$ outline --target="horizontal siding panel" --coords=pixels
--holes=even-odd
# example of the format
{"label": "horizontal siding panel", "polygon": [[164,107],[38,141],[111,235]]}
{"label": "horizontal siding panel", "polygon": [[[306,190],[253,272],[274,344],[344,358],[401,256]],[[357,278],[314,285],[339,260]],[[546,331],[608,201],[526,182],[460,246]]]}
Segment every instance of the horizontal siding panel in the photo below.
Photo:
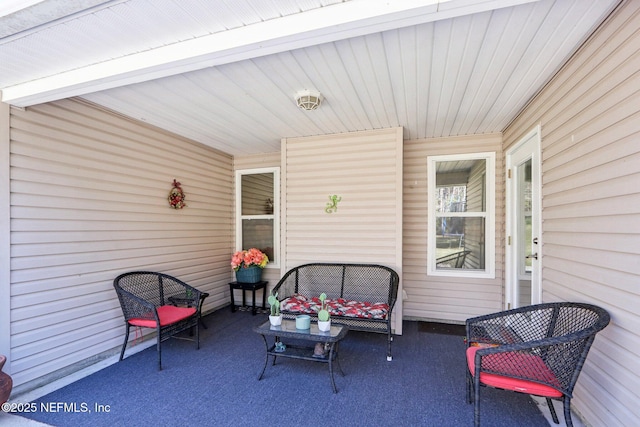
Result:
{"label": "horizontal siding panel", "polygon": [[[566,157],[561,157],[556,167],[550,168],[544,179],[550,183],[550,187],[544,191],[562,191],[569,188],[574,189],[573,185],[584,186],[621,177],[638,171],[634,166],[640,152],[634,138],[627,136],[612,143],[596,147],[588,148],[587,152],[573,152],[565,153]],[[610,136],[617,139],[618,135],[609,135],[615,132],[604,132],[594,135],[588,139],[607,140]],[[610,167],[614,163],[618,165],[615,169]],[[580,144],[589,142],[583,139]],[[635,120],[640,120],[640,113]],[[640,131],[640,127],[636,127],[637,131]],[[616,127],[612,129],[620,130]]]}
{"label": "horizontal siding panel", "polygon": [[545,244],[600,250],[613,252],[617,252],[621,248],[627,246],[634,248],[630,250],[640,256],[640,235],[634,234],[615,234],[609,233],[599,236],[600,238],[594,240],[593,236],[588,236],[584,234],[560,233],[548,233],[545,237]]}
{"label": "horizontal siding panel", "polygon": [[[327,141],[315,143],[309,142],[303,143],[298,147],[290,147],[293,149],[287,151],[288,162],[295,159],[298,167],[307,163],[316,164],[311,160],[317,158],[320,160],[331,160],[331,164],[336,163],[347,163],[353,159],[361,160],[365,162],[375,159],[386,152],[389,146],[388,141],[383,138],[371,138],[364,136],[357,138],[333,138]],[[332,152],[339,156],[334,158],[326,149],[327,145],[333,148]],[[317,168],[323,165],[316,165]]]}
{"label": "horizontal siding panel", "polygon": [[[611,139],[601,139],[589,140],[590,137],[606,130],[612,123],[616,123],[616,129],[609,132],[624,132],[625,128],[633,125],[633,118],[637,113],[640,103],[637,96],[639,89],[631,84],[638,74],[638,70],[634,70],[636,76],[625,82],[621,82],[618,86],[606,92],[601,92],[598,87],[590,88],[588,96],[582,96],[573,104],[567,105],[565,112],[560,116],[565,116],[565,122],[571,122],[574,127],[572,134],[559,135],[553,132],[553,124],[549,123],[548,134],[550,138],[558,139],[558,144],[546,151],[545,156],[553,157],[567,150],[577,152],[585,151],[592,145],[604,145],[609,143]],[[577,147],[573,143],[576,139],[584,140],[588,143]],[[562,128],[562,132],[569,132],[573,129]],[[556,166],[551,161],[550,167]],[[616,76],[607,76],[604,78],[610,78]],[[593,103],[594,98],[599,102]],[[611,78],[609,82],[615,82]]]}
{"label": "horizontal siding panel", "polygon": [[[75,330],[81,322],[80,320],[96,315],[98,313],[103,313],[108,316],[115,315],[120,306],[116,299],[116,302],[104,301],[92,304],[83,304],[70,307],[66,312],[58,310],[54,312],[49,311],[48,316],[32,317],[26,310],[22,310],[23,315],[12,323],[12,333],[18,337],[18,342],[22,342],[24,345],[37,342],[33,337],[40,334],[42,330],[51,330],[55,331],[59,334],[63,330],[67,330],[71,327]],[[58,323],[60,327],[53,325]]]}
{"label": "horizontal siding panel", "polygon": [[[566,137],[571,130],[564,125],[568,122],[575,122],[577,126],[578,136],[593,134],[594,129],[600,130],[604,128],[599,121],[619,110],[620,105],[615,101],[621,99],[632,102],[631,95],[639,89],[631,84],[638,71],[633,61],[629,61],[630,55],[637,55],[638,46],[628,39],[619,49],[609,50],[599,52],[609,54],[605,62],[595,62],[599,56],[594,56],[580,66],[580,70],[570,76],[566,84],[572,87],[565,87],[564,96],[558,95],[564,93],[560,90],[548,100],[554,104],[551,108],[559,113],[549,116],[545,123],[548,128],[549,135],[555,139],[564,140],[556,148],[550,149],[553,154],[566,147],[567,140],[562,137]],[[630,114],[635,114],[637,108],[628,109],[618,116],[616,121],[623,119]],[[561,78],[567,78],[568,74],[564,74]]]}
{"label": "horizontal siding panel", "polygon": [[[589,369],[589,380],[583,382],[579,381],[575,390],[576,398],[580,398],[586,393],[594,387],[600,386],[605,387],[616,387],[611,379],[614,378],[623,385],[619,393],[615,397],[608,395],[604,401],[599,401],[597,407],[589,409],[597,413],[603,413],[600,411],[605,411],[613,405],[622,404],[626,409],[614,415],[620,421],[620,425],[633,425],[640,417],[640,410],[637,403],[640,398],[639,391],[632,386],[626,379],[634,373],[629,371],[629,364],[623,365],[611,362],[606,353],[603,353],[600,349],[596,348],[589,352],[589,358],[594,361]],[[633,357],[630,353],[623,348],[617,349],[623,354],[627,354]],[[640,342],[636,342],[635,348],[640,348]],[[609,341],[606,345],[615,345],[613,342]],[[628,346],[633,346],[631,341]],[[635,357],[639,357],[636,353]]]}
{"label": "horizontal siding panel", "polygon": [[[627,356],[623,359],[630,363],[627,365],[622,365],[618,363],[612,363],[608,361],[606,355],[599,349],[589,354],[589,358],[593,358],[593,366],[590,370],[592,378],[597,381],[602,381],[602,384],[609,382],[609,375],[605,375],[605,371],[621,377],[636,372],[640,367],[640,363],[636,354],[635,361],[632,353],[621,349],[616,349]],[[626,407],[637,406],[631,402],[637,402],[635,398],[640,397],[637,392],[627,387],[628,391],[633,393],[625,393],[620,396]]]}
{"label": "horizontal siding panel", "polygon": [[[615,301],[616,305],[622,310],[630,313],[634,312],[634,307],[638,307],[640,303],[640,296],[634,294],[634,288],[630,287],[624,288],[620,285],[615,285],[609,286],[610,280],[608,276],[602,274],[602,266],[598,264],[591,268],[591,271],[601,270],[596,277],[587,277],[583,274],[576,274],[572,271],[568,272],[550,267],[545,267],[545,278],[555,285],[561,287],[565,293],[574,292],[581,295],[583,299],[588,297],[596,301],[596,304],[602,304],[606,300]],[[582,263],[569,259],[562,264],[574,267],[578,267]],[[632,325],[622,323],[619,325],[632,330]],[[604,293],[600,290],[605,285],[608,292]]]}
{"label": "horizontal siding panel", "polygon": [[[19,245],[13,255],[16,258],[31,256],[46,256],[52,253],[61,254],[74,254],[84,249],[85,243],[96,240],[87,239],[83,242],[75,241],[71,242],[49,243],[40,244],[34,243],[30,245]],[[190,236],[181,236],[177,235],[172,238],[160,238],[143,240],[141,235],[138,241],[132,240],[128,245],[129,249],[136,249],[171,246],[177,242],[183,245],[205,245],[210,249],[210,240],[213,235],[199,235],[189,231]],[[107,236],[102,236],[105,240],[99,243],[99,250],[117,250],[122,249],[122,246],[115,242],[107,240]]]}
{"label": "horizontal siding panel", "polygon": [[[81,327],[83,323],[90,325],[98,324],[111,325],[104,329],[122,328],[124,327],[121,316],[119,303],[110,310],[107,309],[92,313],[86,314],[82,316],[83,322],[80,322],[76,319],[71,319],[54,324],[47,325],[37,328],[33,328],[33,325],[17,325],[15,329],[16,333],[13,335],[12,344],[16,350],[20,350],[23,346],[33,345],[40,341]],[[33,337],[37,337],[37,341],[33,341]],[[21,333],[26,331],[30,333]]]}
{"label": "horizontal siding panel", "polygon": [[[629,392],[629,383],[628,378],[615,378],[620,381],[615,382],[611,381],[612,375],[605,372],[608,381],[597,380],[592,378],[599,369],[598,365],[592,364],[593,368],[589,367],[583,369],[581,377],[574,391],[574,397],[572,400],[572,406],[581,405],[585,405],[585,408],[580,410],[580,415],[589,420],[590,424],[596,426],[607,426],[611,425],[626,426],[630,426],[635,425],[640,417],[639,407],[637,404],[639,396]],[[585,401],[591,391],[598,388],[603,388],[619,390],[620,394],[626,398],[621,399],[617,396],[607,395],[595,402]],[[620,409],[612,413],[611,408],[619,405]],[[628,406],[622,406],[627,401],[634,402]]]}
{"label": "horizontal siding panel", "polygon": [[49,347],[46,351],[32,355],[23,361],[19,359],[16,363],[16,369],[20,370],[28,368],[20,377],[23,382],[27,382],[72,365],[94,356],[92,349],[98,346],[105,346],[114,347],[122,345],[122,341],[123,327],[118,330],[107,330],[98,335],[88,336],[78,340],[76,336],[73,344],[68,346]]}
{"label": "horizontal siding panel", "polygon": [[[88,252],[79,252],[60,255],[33,256],[17,258],[13,258],[11,264],[12,269],[17,271],[22,270],[45,268],[53,275],[57,268],[65,268],[66,265],[73,264],[99,264],[106,258],[116,259],[139,258],[146,256],[152,257],[158,255],[174,254],[179,257],[183,252],[189,254],[193,257],[198,257],[198,253],[203,257],[210,255],[208,244],[191,244],[187,241],[181,241],[176,238],[175,245],[152,248],[120,249],[112,251],[104,250],[98,246],[94,251]],[[19,279],[16,276],[12,275],[13,279]],[[110,251],[114,256],[110,257]]]}
{"label": "horizontal siding panel", "polygon": [[[96,322],[93,316],[86,316],[82,318],[83,322],[74,321],[72,322],[63,322],[58,331],[47,327],[41,328],[48,334],[45,336],[40,335],[40,339],[36,342],[31,342],[27,344],[20,346],[15,345],[14,356],[18,359],[23,359],[23,363],[26,365],[30,364],[34,357],[40,357],[47,353],[41,351],[41,349],[65,347],[59,343],[71,342],[75,341],[73,334],[82,333],[81,328],[90,333],[86,336],[111,336],[113,339],[122,334],[124,326],[122,321],[114,310],[111,318]],[[47,359],[40,359],[38,364],[50,361]]]}
{"label": "horizontal siding panel", "polygon": [[575,218],[585,216],[587,217],[596,215],[601,216],[607,216],[612,219],[618,216],[622,216],[637,213],[637,207],[640,202],[640,193],[631,193],[629,194],[616,196],[606,195],[590,200],[551,207],[546,207],[544,210],[545,219],[554,220],[552,219]]}
{"label": "horizontal siding panel", "polygon": [[233,166],[234,170],[251,169],[273,167],[279,167],[281,155],[279,151],[278,152],[262,153],[256,155],[240,156],[233,157]]}
{"label": "horizontal siding panel", "polygon": [[[128,238],[134,241],[148,239],[144,244],[154,245],[156,241],[181,237],[185,237],[192,238],[196,237],[209,238],[219,236],[218,232],[209,229],[198,232],[190,230],[174,230],[166,231],[163,229],[147,230],[138,232],[126,231],[101,230],[77,232],[64,232],[50,231],[45,233],[24,231],[17,235],[16,239],[12,239],[13,243],[20,244],[28,243],[35,244],[58,243],[65,243],[82,244],[82,242],[101,241],[108,245],[113,243],[111,242],[107,243],[109,239],[120,240]],[[29,247],[25,246],[20,246],[15,250],[22,250]]]}
{"label": "horizontal siding panel", "polygon": [[[575,203],[585,202],[589,202],[600,199],[608,199],[620,196],[626,197],[634,194],[634,188],[640,181],[640,173],[632,173],[619,178],[602,181],[586,186],[578,180],[569,179],[575,183],[573,187],[570,191],[550,192],[556,189],[547,189],[545,196],[545,206],[549,209],[558,206]],[[636,160],[640,165],[640,155]],[[632,163],[635,159],[629,159]]]}
{"label": "horizontal siding panel", "polygon": [[[232,275],[228,264],[233,245],[232,205],[233,197],[232,157],[188,140],[116,115],[79,100],[64,100],[20,110],[11,109],[11,239],[12,375],[17,386],[25,383],[100,354],[119,351],[124,331],[121,310],[111,282],[121,272],[144,269],[172,274],[211,294],[204,308],[208,310],[228,304],[228,283]],[[182,210],[170,209],[167,199],[174,178],[180,181],[185,192],[187,207]]]}
{"label": "horizontal siding panel", "polygon": [[631,233],[635,234],[640,233],[640,221],[635,221],[637,216],[636,217],[635,213],[626,215],[617,215],[615,221],[612,221],[611,216],[599,215],[587,217],[565,218],[557,218],[545,224],[544,232],[550,232],[557,231],[571,233],[586,233],[590,236],[592,233],[603,234],[607,233],[626,234]]}
{"label": "horizontal siding panel", "polygon": [[[192,263],[199,262],[204,268],[207,265],[204,263],[210,259],[209,253],[198,254],[191,251],[176,252],[169,248],[162,253],[150,254],[142,252],[137,253],[138,256],[127,256],[119,251],[103,252],[104,260],[96,259],[96,262],[91,262],[75,264],[75,269],[76,274],[87,274],[91,273],[97,269],[101,271],[123,272],[141,269],[140,265],[144,265],[147,270],[166,272],[169,265],[173,265],[183,258],[188,260]],[[68,275],[69,268],[67,264],[53,267],[49,266],[45,268],[36,268],[24,271],[18,270],[12,272],[12,282],[19,283],[24,282],[44,280],[53,277],[64,277]],[[118,275],[110,272],[110,277],[106,280],[112,280]]]}
{"label": "horizontal siding panel", "polygon": [[[307,181],[309,185],[294,186],[290,194],[299,196],[294,202],[310,200],[315,194],[315,200],[319,199],[317,193],[325,193],[321,201],[324,205],[330,201],[329,196],[338,193],[343,199],[341,202],[344,206],[346,201],[361,202],[365,199],[368,199],[370,205],[379,199],[383,203],[390,203],[387,199],[385,202],[384,198],[378,197],[374,200],[370,197],[378,192],[391,191],[395,187],[387,181],[380,182],[377,186],[371,182],[355,180],[352,181],[347,179],[341,180],[330,178],[325,184],[320,184],[315,181]],[[337,190],[348,187],[347,192],[343,195],[339,194]],[[309,186],[314,188],[313,193],[309,193]],[[383,174],[379,179],[388,179]]]}
{"label": "horizontal siding panel", "polygon": [[364,252],[358,249],[350,250],[343,250],[337,246],[329,253],[312,251],[310,250],[306,251],[302,250],[287,258],[287,262],[291,265],[300,265],[308,263],[311,258],[313,262],[340,263],[344,263],[346,259],[350,263],[378,264],[385,265],[395,269],[390,263],[386,261],[386,254]]}

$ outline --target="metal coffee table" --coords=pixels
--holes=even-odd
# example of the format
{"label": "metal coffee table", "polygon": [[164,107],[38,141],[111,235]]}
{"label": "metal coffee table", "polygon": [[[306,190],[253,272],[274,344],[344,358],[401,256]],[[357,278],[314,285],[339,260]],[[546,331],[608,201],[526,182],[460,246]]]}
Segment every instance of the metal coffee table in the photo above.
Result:
{"label": "metal coffee table", "polygon": [[[338,344],[346,335],[348,331],[347,327],[343,325],[332,325],[330,331],[324,332],[319,330],[316,323],[312,323],[309,329],[304,330],[296,329],[295,321],[291,320],[283,320],[281,326],[271,326],[269,321],[268,321],[252,329],[263,337],[266,348],[265,364],[257,380],[261,380],[267,367],[269,356],[273,356],[273,361],[272,365],[275,365],[277,357],[292,358],[324,363],[328,363],[331,382],[334,393],[338,393],[335,383],[333,373],[333,363],[337,363],[338,368],[342,376],[345,376],[338,359]],[[294,339],[300,341],[308,341],[314,345],[310,346],[289,345],[283,342],[282,339]],[[328,350],[321,356],[314,356],[314,347],[315,343],[324,343]],[[282,351],[276,351],[279,343],[283,343],[287,347]],[[269,344],[266,336],[274,336],[274,344]]]}

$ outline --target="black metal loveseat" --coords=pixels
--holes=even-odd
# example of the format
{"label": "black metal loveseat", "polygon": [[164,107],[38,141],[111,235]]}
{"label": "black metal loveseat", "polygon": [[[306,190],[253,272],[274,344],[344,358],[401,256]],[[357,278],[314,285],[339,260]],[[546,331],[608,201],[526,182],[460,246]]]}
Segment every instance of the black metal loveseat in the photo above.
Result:
{"label": "black metal loveseat", "polygon": [[[161,273],[144,271],[135,271],[122,274],[114,279],[114,286],[122,308],[126,329],[124,341],[119,360],[123,359],[131,327],[153,328],[157,334],[158,369],[162,370],[161,357],[161,342],[181,332],[195,327],[196,343],[199,350],[199,331],[198,327],[202,298],[202,292],[178,279],[169,275]],[[186,304],[186,307],[176,306]]]}
{"label": "black metal loveseat", "polygon": [[386,333],[388,341],[387,360],[392,360],[391,349],[392,336],[391,321],[392,311],[397,298],[399,279],[398,274],[390,268],[381,265],[367,264],[312,263],[298,266],[289,270],[272,290],[272,294],[278,294],[278,298],[281,302],[282,317],[291,319],[300,314],[307,314],[316,318],[320,303],[318,297],[324,292],[327,296],[327,303],[332,323],[345,325],[354,330]]}

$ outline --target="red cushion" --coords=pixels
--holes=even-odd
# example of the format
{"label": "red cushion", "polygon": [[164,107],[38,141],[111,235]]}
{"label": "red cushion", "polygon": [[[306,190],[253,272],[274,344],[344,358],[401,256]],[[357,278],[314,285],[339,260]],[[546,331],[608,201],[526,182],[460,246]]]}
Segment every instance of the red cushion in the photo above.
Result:
{"label": "red cushion", "polygon": [[[160,321],[160,325],[163,326],[169,325],[185,319],[191,316],[196,312],[196,308],[180,307],[170,306],[165,305],[157,308],[158,316]],[[152,319],[134,318],[129,320],[129,324],[142,327],[155,328],[157,327],[156,321]]]}
{"label": "red cushion", "polygon": [[[386,319],[389,311],[389,305],[381,302],[374,303],[357,301],[352,301],[341,298],[331,299],[324,300],[330,315],[335,316],[375,319]],[[300,294],[296,294],[281,301],[281,310],[290,312],[310,314],[315,314],[320,310],[321,302],[318,297],[308,298]]]}
{"label": "red cushion", "polygon": [[[559,383],[553,373],[539,356],[524,353],[514,352],[500,353],[483,356],[482,360],[483,366],[491,365],[491,370],[504,372],[505,375],[516,375],[519,370],[525,371],[527,376],[531,376],[535,371],[535,376],[545,383],[556,384],[560,387]],[[546,397],[556,398],[563,395],[560,391],[550,386],[531,381],[523,380],[500,375],[480,372],[480,383],[493,387]],[[475,373],[475,353],[483,347],[473,346],[466,349],[466,353],[468,366],[472,375]]]}

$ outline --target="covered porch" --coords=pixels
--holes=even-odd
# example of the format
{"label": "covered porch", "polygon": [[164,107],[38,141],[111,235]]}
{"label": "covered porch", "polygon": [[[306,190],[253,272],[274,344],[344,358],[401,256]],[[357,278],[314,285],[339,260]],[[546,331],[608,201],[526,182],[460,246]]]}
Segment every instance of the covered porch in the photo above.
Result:
{"label": "covered porch", "polygon": [[[117,355],[74,375],[12,399],[13,402],[33,402],[37,411],[18,415],[0,414],[0,420],[17,426],[36,427],[42,422],[53,425],[107,427],[126,424],[175,426],[190,425],[269,425],[294,426],[311,423],[339,425],[418,426],[460,426],[473,424],[473,405],[466,403],[463,327],[452,325],[438,327],[419,321],[405,321],[403,334],[394,340],[396,355],[392,364],[384,358],[385,338],[380,334],[350,331],[340,345],[339,360],[345,376],[335,375],[338,394],[332,392],[326,365],[281,358],[273,367],[270,361],[262,381],[257,379],[264,362],[264,343],[253,327],[268,320],[265,312],[252,317],[250,311],[233,313],[226,307],[204,317],[209,329],[201,329],[201,348],[197,351],[192,343],[184,340],[165,341],[163,372],[157,371],[153,341],[138,343],[122,362],[117,363]],[[537,427],[552,425],[546,403],[537,402],[525,395],[488,389],[482,399],[484,425],[509,427],[515,425]],[[574,415],[574,426],[581,427],[581,423]]]}
{"label": "covered porch", "polygon": [[[534,129],[538,129],[539,205],[538,298],[542,301],[580,301],[602,306],[611,313],[612,323],[597,339],[577,386],[573,407],[591,425],[635,425],[640,417],[639,289],[640,159],[640,79],[640,4],[632,0],[369,1],[309,0],[226,2],[214,11],[197,1],[167,0],[161,4],[140,0],[46,1],[3,17],[0,53],[0,344],[18,397],[92,364],[109,360],[123,342],[122,314],[112,286],[114,276],[140,268],[172,274],[209,293],[204,310],[215,314],[229,304],[230,255],[243,244],[238,237],[237,176],[246,172],[277,171],[280,208],[253,218],[277,224],[275,261],[264,270],[270,289],[289,267],[312,261],[352,261],[385,264],[399,271],[402,291],[394,328],[402,340],[416,322],[462,323],[465,318],[509,307],[508,289],[519,277],[510,258],[508,154]],[[437,214],[431,202],[430,158],[481,155],[494,163],[484,170],[493,215],[474,220],[493,227],[492,234],[456,229],[430,232],[430,219]],[[440,274],[436,260],[439,248],[459,252],[466,242],[475,247],[463,262],[484,274]],[[296,104],[297,91],[313,86],[325,97],[318,109],[303,112]],[[187,207],[173,210],[166,198],[175,178],[183,184]],[[337,212],[327,214],[324,207],[333,195],[342,196]],[[418,416],[429,404],[406,408]],[[402,386],[391,382],[390,397]],[[426,365],[423,352],[414,356]]]}

